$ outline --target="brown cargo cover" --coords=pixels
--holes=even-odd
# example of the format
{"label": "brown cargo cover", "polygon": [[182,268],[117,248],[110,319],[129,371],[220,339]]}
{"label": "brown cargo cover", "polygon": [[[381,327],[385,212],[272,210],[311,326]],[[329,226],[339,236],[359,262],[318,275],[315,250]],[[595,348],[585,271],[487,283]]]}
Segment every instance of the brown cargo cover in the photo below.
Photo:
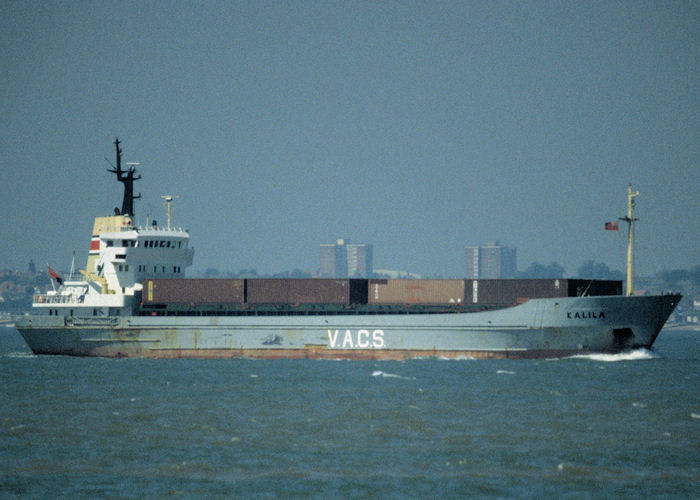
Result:
{"label": "brown cargo cover", "polygon": [[153,304],[239,304],[244,302],[245,294],[245,283],[243,279],[183,278],[146,279],[143,283],[143,303],[148,305]]}
{"label": "brown cargo cover", "polygon": [[536,298],[550,298],[580,296],[584,294],[589,295],[620,295],[622,290],[622,283],[618,281],[592,280],[544,279],[484,279],[482,280],[465,280],[465,297],[467,303],[490,304],[515,304]]}
{"label": "brown cargo cover", "polygon": [[477,280],[465,280],[465,294],[468,303],[491,304],[516,304],[534,298],[545,298],[564,297],[568,296],[568,287],[565,279],[482,279]]}
{"label": "brown cargo cover", "polygon": [[368,304],[461,304],[464,300],[464,280],[448,279],[429,279],[413,280],[391,279],[370,279],[369,283]]}
{"label": "brown cargo cover", "polygon": [[247,302],[251,304],[290,304],[301,303],[334,304],[350,304],[350,279],[293,279],[289,278],[273,279],[261,278],[263,279],[247,279]]}

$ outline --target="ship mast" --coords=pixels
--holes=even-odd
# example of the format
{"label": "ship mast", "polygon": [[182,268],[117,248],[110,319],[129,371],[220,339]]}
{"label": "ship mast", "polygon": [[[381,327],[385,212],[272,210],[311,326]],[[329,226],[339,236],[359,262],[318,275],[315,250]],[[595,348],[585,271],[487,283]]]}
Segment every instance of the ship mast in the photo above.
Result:
{"label": "ship mast", "polygon": [[633,193],[632,188],[630,183],[628,186],[628,211],[626,217],[621,217],[618,219],[628,223],[628,236],[627,259],[627,270],[626,295],[629,296],[633,294],[634,258],[633,252],[634,244],[634,222],[639,219],[633,217],[633,207],[635,206],[635,202],[634,198],[639,195],[639,191]]}
{"label": "ship mast", "polygon": [[162,198],[166,201],[167,207],[167,229],[170,230],[171,228],[171,203],[175,197],[176,199],[177,197],[178,196],[168,195],[164,195],[160,197]]}
{"label": "ship mast", "polygon": [[133,187],[134,181],[141,179],[141,175],[135,176],[136,168],[134,163],[128,163],[126,171],[121,168],[121,157],[122,151],[119,146],[120,142],[118,138],[114,141],[116,149],[116,168],[108,169],[108,171],[116,174],[118,181],[124,183],[124,193],[121,211],[121,215],[128,215],[133,217],[134,215],[133,200],[141,198],[141,195],[133,195]]}

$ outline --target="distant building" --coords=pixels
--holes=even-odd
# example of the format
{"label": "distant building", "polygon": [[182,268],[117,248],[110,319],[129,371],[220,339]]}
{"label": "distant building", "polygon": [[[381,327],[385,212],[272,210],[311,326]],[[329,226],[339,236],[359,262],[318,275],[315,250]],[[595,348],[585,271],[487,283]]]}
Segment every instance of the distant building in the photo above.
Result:
{"label": "distant building", "polygon": [[465,247],[465,275],[467,279],[489,279],[514,278],[517,270],[516,251],[514,247],[502,246],[497,242],[481,246],[469,246]]}
{"label": "distant building", "polygon": [[320,277],[335,277],[340,278],[353,277],[368,277],[373,271],[373,246],[366,244],[350,244],[349,239],[338,239],[335,244],[320,244]]}
{"label": "distant building", "polygon": [[367,278],[373,271],[373,246],[366,244],[349,244],[347,247],[347,268],[348,276],[352,278],[357,277]]}
{"label": "distant building", "polygon": [[320,277],[347,277],[348,273],[347,258],[347,247],[345,239],[338,239],[336,244],[324,244],[320,245]]}

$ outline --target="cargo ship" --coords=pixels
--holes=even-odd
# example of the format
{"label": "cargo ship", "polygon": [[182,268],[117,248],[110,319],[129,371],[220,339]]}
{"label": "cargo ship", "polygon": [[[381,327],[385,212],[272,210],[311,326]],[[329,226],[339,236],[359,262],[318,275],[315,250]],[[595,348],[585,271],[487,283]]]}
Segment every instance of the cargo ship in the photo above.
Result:
{"label": "cargo ship", "polygon": [[[171,196],[164,197],[168,208],[166,226],[153,222],[139,227],[134,221],[134,182],[140,178],[133,163],[122,169],[120,141],[116,139],[116,166],[110,170],[124,186],[123,206],[112,215],[95,218],[86,266],[77,279],[73,274],[66,280],[49,268],[49,274],[59,287],[33,297],[33,313],[15,317],[15,326],[35,354],[117,357],[187,358],[299,358],[400,360],[425,357],[462,358],[553,358],[593,352],[612,352],[651,347],[681,295],[634,296],[629,277],[625,296],[620,281],[556,279],[530,280],[511,279],[501,280],[464,279],[444,280],[353,279],[209,279],[185,278],[185,269],[193,263],[189,231],[172,225],[170,210]],[[630,189],[628,217],[631,246],[634,196]]]}

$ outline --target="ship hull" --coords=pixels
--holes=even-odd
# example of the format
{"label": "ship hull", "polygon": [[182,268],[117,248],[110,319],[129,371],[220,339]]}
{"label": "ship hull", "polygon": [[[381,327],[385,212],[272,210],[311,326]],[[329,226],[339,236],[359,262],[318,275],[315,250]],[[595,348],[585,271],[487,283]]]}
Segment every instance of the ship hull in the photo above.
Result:
{"label": "ship hull", "polygon": [[130,316],[101,318],[81,317],[25,316],[16,318],[16,326],[34,353],[82,356],[176,358],[227,358],[244,357],[269,359],[292,358],[397,360],[426,357],[465,358],[552,358],[592,352],[616,352],[638,348],[651,348],[660,330],[680,299],[678,295],[635,297],[612,296],[534,299],[514,307],[482,312],[426,314],[235,316]]}

